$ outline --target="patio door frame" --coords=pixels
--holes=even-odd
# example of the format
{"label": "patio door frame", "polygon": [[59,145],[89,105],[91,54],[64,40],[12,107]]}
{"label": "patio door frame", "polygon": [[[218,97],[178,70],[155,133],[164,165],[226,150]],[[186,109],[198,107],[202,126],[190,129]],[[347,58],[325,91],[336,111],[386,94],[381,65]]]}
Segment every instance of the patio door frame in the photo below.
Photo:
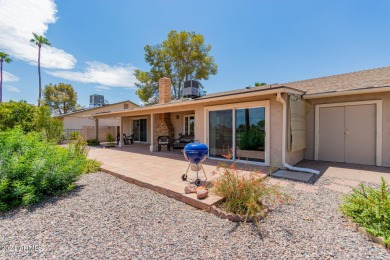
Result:
{"label": "patio door frame", "polygon": [[332,107],[343,106],[353,106],[366,105],[370,105],[374,104],[376,107],[376,166],[382,166],[382,100],[370,100],[366,101],[345,102],[337,103],[319,104],[315,105],[315,154],[314,159],[319,161],[319,143],[320,117],[319,119],[320,113],[320,108]]}
{"label": "patio door frame", "polygon": [[[209,146],[209,111],[231,110],[233,111],[232,116],[233,127],[232,128],[232,147],[234,147],[233,152],[234,152],[232,160],[222,158],[208,157],[211,159],[216,159],[222,161],[232,161],[244,163],[250,162],[248,163],[252,164],[266,166],[270,165],[270,100],[264,100],[262,101],[258,101],[237,103],[221,105],[210,106],[206,106],[204,110],[204,119],[205,117],[204,126],[204,134],[207,146]],[[235,112],[237,109],[258,108],[261,107],[265,108],[265,151],[264,162],[248,161],[244,160],[240,160],[234,159],[236,156],[236,117]]]}
{"label": "patio door frame", "polygon": [[136,143],[148,143],[149,139],[148,134],[148,118],[146,117],[133,117],[135,118],[131,118],[131,130],[133,135],[134,123],[134,121],[139,120],[145,119],[146,121],[146,140],[145,142],[141,141],[133,141]]}

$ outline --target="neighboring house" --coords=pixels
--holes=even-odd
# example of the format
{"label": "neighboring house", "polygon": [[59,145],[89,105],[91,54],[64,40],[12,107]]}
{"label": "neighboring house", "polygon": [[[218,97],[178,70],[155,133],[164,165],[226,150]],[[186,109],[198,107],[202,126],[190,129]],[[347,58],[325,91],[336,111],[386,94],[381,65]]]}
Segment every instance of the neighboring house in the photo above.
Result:
{"label": "neighboring house", "polygon": [[[122,102],[116,103],[94,108],[88,108],[80,110],[57,116],[56,118],[60,119],[63,121],[65,136],[69,137],[70,133],[75,132],[79,132],[86,139],[96,139],[96,138],[100,141],[106,141],[106,137],[109,132],[116,140],[116,137],[119,132],[118,127],[119,127],[120,117],[114,118],[102,119],[97,121],[97,119],[92,118],[91,114],[109,113],[115,111],[122,110],[131,109],[139,106],[130,101],[124,101]],[[99,127],[96,128],[97,123]]]}
{"label": "neighboring house", "polygon": [[[118,118],[120,122],[120,133],[135,134],[135,139],[141,142],[149,143],[151,151],[155,151],[157,136],[166,135],[177,138],[181,135],[189,135],[209,146],[209,158],[221,158],[232,149],[233,160],[268,165],[282,166],[288,164],[293,165],[303,159],[342,162],[390,167],[390,67],[357,72],[294,82],[253,87],[211,94],[198,98],[178,100],[170,100],[171,82],[167,77],[159,80],[160,103],[156,105],[93,115],[96,119]],[[119,145],[123,145],[122,139]]]}

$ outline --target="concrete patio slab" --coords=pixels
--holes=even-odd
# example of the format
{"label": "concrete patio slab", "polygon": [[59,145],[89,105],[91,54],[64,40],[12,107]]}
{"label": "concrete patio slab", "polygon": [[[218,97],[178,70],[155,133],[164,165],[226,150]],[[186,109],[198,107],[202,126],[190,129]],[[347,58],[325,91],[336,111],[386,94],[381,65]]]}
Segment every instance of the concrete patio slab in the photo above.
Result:
{"label": "concrete patio slab", "polygon": [[382,177],[388,182],[390,182],[390,167],[381,167],[365,165],[342,163],[318,161],[304,160],[294,166],[308,168],[319,170],[321,172],[322,176],[341,179],[378,184],[381,182]]}
{"label": "concrete patio slab", "polygon": [[290,180],[303,182],[307,183],[313,178],[314,174],[310,173],[301,172],[285,170],[278,170],[272,174],[272,177],[279,178],[289,179]]}
{"label": "concrete patio slab", "polygon": [[[188,175],[188,181],[182,181],[181,176],[186,173],[187,168],[189,164],[181,153],[165,152],[150,152],[148,146],[141,144],[135,144],[121,148],[91,148],[89,155],[90,159],[95,159],[102,162],[101,170],[107,173],[133,184],[150,189],[198,208],[209,211],[211,206],[220,202],[223,198],[210,194],[206,199],[200,200],[196,199],[196,194],[185,194],[184,189],[191,181],[196,179],[196,172],[189,170]],[[210,173],[216,169],[218,161],[208,159],[203,163],[203,167],[206,173],[208,181],[216,177]],[[268,167],[250,166],[255,170],[261,171],[265,173],[268,172]],[[243,171],[249,167],[245,164],[238,164],[237,168]],[[199,171],[199,178],[203,180],[205,179],[203,171]]]}

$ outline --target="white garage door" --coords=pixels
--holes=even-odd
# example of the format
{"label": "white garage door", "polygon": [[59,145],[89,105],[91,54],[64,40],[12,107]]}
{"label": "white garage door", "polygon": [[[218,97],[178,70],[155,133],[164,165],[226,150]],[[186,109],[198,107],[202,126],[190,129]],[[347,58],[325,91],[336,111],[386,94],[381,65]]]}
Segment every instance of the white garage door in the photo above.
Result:
{"label": "white garage door", "polygon": [[368,104],[366,105],[355,105],[328,107],[319,107],[319,129],[318,160],[341,162],[361,164],[376,165],[376,104]]}

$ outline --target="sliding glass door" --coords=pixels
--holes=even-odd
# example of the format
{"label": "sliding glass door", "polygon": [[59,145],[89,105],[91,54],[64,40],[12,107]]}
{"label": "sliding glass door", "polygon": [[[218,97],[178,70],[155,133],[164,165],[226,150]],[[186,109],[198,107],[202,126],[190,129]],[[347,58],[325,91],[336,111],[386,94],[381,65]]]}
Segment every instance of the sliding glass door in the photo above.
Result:
{"label": "sliding glass door", "polygon": [[251,161],[256,162],[265,162],[266,132],[265,134],[266,116],[266,107],[258,107],[240,108],[238,107],[230,109],[210,111],[208,115],[209,117],[208,135],[209,143],[209,157],[222,158],[227,154],[232,153],[232,159],[235,160]]}
{"label": "sliding glass door", "polygon": [[138,120],[133,120],[133,127],[134,141],[145,142],[147,142],[147,120],[145,119],[136,119]]}
{"label": "sliding glass door", "polygon": [[235,112],[235,148],[235,158],[241,160],[255,161],[264,162],[265,158],[265,107],[257,107],[259,108],[254,108],[236,109]]}
{"label": "sliding glass door", "polygon": [[210,111],[209,116],[209,156],[212,157],[221,158],[225,155],[229,153],[230,150],[233,146],[233,142],[232,138],[233,134],[233,125],[232,114],[233,116],[232,110],[221,110],[219,111]]}

